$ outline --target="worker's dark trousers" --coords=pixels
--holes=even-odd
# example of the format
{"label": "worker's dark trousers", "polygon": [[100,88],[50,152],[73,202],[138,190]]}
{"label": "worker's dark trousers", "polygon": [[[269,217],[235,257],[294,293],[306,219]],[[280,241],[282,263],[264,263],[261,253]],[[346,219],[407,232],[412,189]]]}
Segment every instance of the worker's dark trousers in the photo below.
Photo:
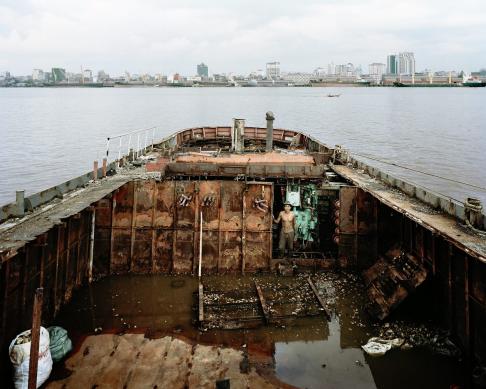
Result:
{"label": "worker's dark trousers", "polygon": [[290,257],[293,251],[294,237],[294,233],[293,231],[286,233],[282,230],[280,231],[279,246],[279,251],[280,257],[284,257],[285,251],[287,247],[289,254]]}

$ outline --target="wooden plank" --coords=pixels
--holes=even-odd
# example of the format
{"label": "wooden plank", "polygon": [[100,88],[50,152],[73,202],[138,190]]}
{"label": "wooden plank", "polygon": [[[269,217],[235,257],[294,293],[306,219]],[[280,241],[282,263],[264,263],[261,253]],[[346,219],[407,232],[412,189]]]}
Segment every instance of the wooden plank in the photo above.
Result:
{"label": "wooden plank", "polygon": [[40,330],[42,312],[43,294],[43,288],[37,288],[34,299],[31,335],[31,343],[29,364],[29,368],[28,389],[37,389],[37,374],[39,354]]}
{"label": "wooden plank", "polygon": [[310,277],[310,275],[307,280],[313,292],[316,297],[326,316],[329,322],[330,320],[331,322],[331,316],[326,307],[324,302],[320,296],[317,289],[313,283]]}
{"label": "wooden plank", "polygon": [[245,272],[245,261],[246,233],[246,225],[245,221],[246,217],[246,194],[248,189],[246,186],[243,191],[242,198],[242,237],[241,241],[242,259],[242,273],[244,276]]}
{"label": "wooden plank", "polygon": [[200,281],[199,286],[199,312],[198,316],[199,320],[199,323],[202,323],[204,320],[204,309],[203,302],[204,294],[203,285]]}
{"label": "wooden plank", "polygon": [[258,285],[256,281],[254,281],[255,287],[257,291],[258,296],[261,306],[263,312],[265,317],[265,321],[268,323],[266,324],[270,323],[270,314],[268,306],[267,307],[266,302],[262,291],[260,286]]}

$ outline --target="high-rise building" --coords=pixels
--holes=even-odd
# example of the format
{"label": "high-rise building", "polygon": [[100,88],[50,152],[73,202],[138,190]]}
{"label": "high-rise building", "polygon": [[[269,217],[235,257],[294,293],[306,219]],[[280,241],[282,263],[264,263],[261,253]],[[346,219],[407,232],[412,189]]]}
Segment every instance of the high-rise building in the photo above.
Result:
{"label": "high-rise building", "polygon": [[202,63],[197,65],[197,75],[203,78],[208,78],[209,74],[208,70],[208,66],[206,64]]}
{"label": "high-rise building", "polygon": [[398,64],[397,55],[393,54],[389,54],[387,58],[387,68],[386,70],[387,74],[393,74],[391,75],[398,74]]}
{"label": "high-rise building", "polygon": [[386,69],[386,65],[383,63],[373,63],[368,65],[368,72],[370,76],[374,79],[376,83],[381,83],[382,78],[385,73]]}
{"label": "high-rise building", "polygon": [[280,62],[270,62],[266,64],[266,75],[267,79],[275,80],[280,78]]}
{"label": "high-rise building", "polygon": [[415,62],[414,53],[412,52],[401,52],[400,54],[399,52],[398,64],[398,68],[399,74],[404,75],[411,75],[415,74]]}
{"label": "high-rise building", "polygon": [[66,70],[62,68],[52,68],[51,72],[52,76],[52,80],[54,83],[58,83],[62,81],[66,80]]}
{"label": "high-rise building", "polygon": [[328,63],[328,69],[327,73],[328,75],[332,75],[336,74],[335,72],[336,68],[333,62],[332,61],[329,65]]}

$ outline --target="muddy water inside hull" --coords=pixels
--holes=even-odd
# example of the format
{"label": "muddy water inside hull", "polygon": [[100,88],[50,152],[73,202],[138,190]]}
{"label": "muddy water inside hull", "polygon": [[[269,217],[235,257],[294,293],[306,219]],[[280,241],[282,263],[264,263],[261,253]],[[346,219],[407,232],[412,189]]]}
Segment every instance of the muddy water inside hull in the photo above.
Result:
{"label": "muddy water inside hull", "polygon": [[[68,329],[76,345],[74,352],[83,352],[82,343],[85,337],[96,332],[111,333],[141,333],[150,338],[160,338],[168,335],[181,338],[195,344],[215,345],[243,350],[249,365],[258,371],[293,386],[305,388],[422,388],[443,388],[455,384],[462,384],[465,378],[463,367],[454,359],[437,355],[424,348],[415,348],[408,350],[393,350],[382,357],[369,357],[360,348],[370,337],[378,335],[381,326],[370,321],[364,311],[364,301],[357,278],[328,273],[313,277],[316,287],[323,292],[333,316],[329,323],[324,316],[300,319],[291,324],[276,326],[264,326],[254,329],[199,331],[194,324],[197,306],[195,293],[198,288],[198,279],[191,277],[157,276],[113,276],[98,281],[78,291],[71,302],[61,313],[56,323]],[[204,277],[204,284],[210,284],[213,289],[229,289],[236,285],[249,284],[255,279],[260,283],[272,282],[272,277],[266,276],[252,277]],[[409,310],[402,319],[420,323],[423,317],[414,317],[413,310]]]}

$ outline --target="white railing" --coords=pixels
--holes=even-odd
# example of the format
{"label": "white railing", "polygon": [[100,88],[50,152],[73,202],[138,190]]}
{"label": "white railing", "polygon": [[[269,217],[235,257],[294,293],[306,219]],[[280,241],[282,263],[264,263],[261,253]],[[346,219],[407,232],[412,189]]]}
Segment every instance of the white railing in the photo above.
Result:
{"label": "white railing", "polygon": [[105,151],[106,149],[106,157],[108,161],[110,157],[110,146],[114,140],[116,145],[114,150],[117,155],[116,159],[120,165],[123,151],[126,149],[126,155],[130,155],[130,150],[133,150],[135,159],[139,158],[142,154],[146,154],[147,148],[153,148],[155,139],[156,126],[148,128],[135,130],[113,136],[107,137]]}

